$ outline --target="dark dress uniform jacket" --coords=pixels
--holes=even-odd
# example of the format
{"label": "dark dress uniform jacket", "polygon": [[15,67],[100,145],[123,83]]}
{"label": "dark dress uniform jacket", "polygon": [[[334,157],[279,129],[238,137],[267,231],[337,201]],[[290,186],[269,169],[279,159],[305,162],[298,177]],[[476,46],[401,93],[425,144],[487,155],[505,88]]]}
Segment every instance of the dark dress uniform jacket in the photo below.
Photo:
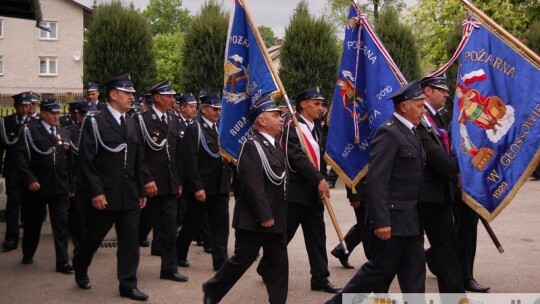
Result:
{"label": "dark dress uniform jacket", "polygon": [[[25,184],[28,185],[33,182],[40,182],[40,194],[47,195],[75,193],[76,187],[76,181],[74,169],[74,162],[72,150],[70,146],[70,132],[62,127],[56,127],[56,134],[54,138],[41,122],[27,126],[28,134],[22,134],[21,140],[18,144],[18,164],[23,176]],[[56,149],[51,153],[44,155],[35,150],[46,152],[52,148]]]}
{"label": "dark dress uniform jacket", "polygon": [[[180,184],[177,167],[176,150],[180,148],[177,144],[180,134],[180,125],[177,118],[171,113],[167,113],[168,120],[167,124],[163,123],[152,108],[150,110],[139,115],[138,119],[142,118],[146,131],[141,126],[141,129],[145,143],[145,161],[147,166],[143,166],[144,184],[153,181],[156,183],[158,190],[158,195],[163,195],[178,194],[178,188]],[[150,140],[155,144],[161,144],[166,138],[167,144],[157,152],[151,146]]]}
{"label": "dark dress uniform jacket", "polygon": [[[237,229],[266,232],[285,233],[287,224],[287,211],[285,195],[285,181],[280,185],[276,185],[271,182],[266,175],[260,156],[255,145],[255,141],[260,145],[266,158],[272,170],[276,175],[280,176],[286,169],[284,158],[282,151],[279,147],[274,147],[264,136],[257,132],[254,132],[253,137],[248,139],[244,144],[238,159],[238,179],[239,183],[238,188],[236,205],[235,206],[232,226]],[[261,223],[273,218],[275,223],[273,227],[267,228],[261,227]],[[275,144],[279,144],[276,140]]]}
{"label": "dark dress uniform jacket", "polygon": [[[145,196],[142,173],[143,157],[142,138],[135,122],[130,116],[125,116],[127,131],[124,131],[107,108],[97,114],[87,117],[83,124],[82,133],[79,148],[79,157],[84,180],[87,186],[87,191],[90,198],[105,194],[107,201],[107,210],[114,211],[136,209],[140,208],[138,199]],[[117,153],[108,151],[102,144],[113,149],[123,143],[127,143],[128,154],[125,149]],[[97,123],[99,137],[96,135],[92,120]],[[98,142],[100,137],[102,143]]]}
{"label": "dark dress uniform jacket", "polygon": [[[3,130],[0,134],[1,138],[0,143],[0,167],[2,172],[2,176],[11,179],[20,177],[20,172],[17,167],[17,149],[16,145],[20,137],[23,126],[32,123],[36,121],[35,117],[27,116],[21,124],[17,122],[18,117],[15,113],[11,115],[7,116],[0,122],[4,125],[0,126]],[[5,150],[5,159],[3,156]]]}
{"label": "dark dress uniform jacket", "polygon": [[228,194],[230,190],[230,168],[227,162],[221,157],[215,158],[211,157],[205,149],[200,141],[203,136],[209,150],[213,153],[219,153],[218,135],[211,127],[207,125],[201,116],[198,122],[192,124],[187,127],[183,141],[183,154],[185,158],[184,165],[185,169],[184,192],[190,193],[194,193],[200,190],[205,190],[206,194]]}
{"label": "dark dress uniform jacket", "polygon": [[[294,125],[291,121],[286,127],[283,135],[282,142],[290,169],[287,193],[288,201],[303,204],[322,204],[317,190],[319,182],[324,179],[322,174],[313,164],[303,150]],[[319,146],[322,144],[321,139],[320,127],[314,124],[314,131],[317,135]],[[300,123],[306,123],[298,113],[297,118]]]}
{"label": "dark dress uniform jacket", "polygon": [[419,211],[419,199],[422,181],[424,162],[424,154],[420,143],[420,139],[416,136],[393,115],[387,122],[380,126],[376,132],[371,144],[370,165],[367,176],[368,194],[368,208],[369,224],[371,229],[387,226],[391,226],[391,236],[413,236],[422,234]]}
{"label": "dark dress uniform jacket", "polygon": [[[458,166],[448,155],[442,146],[438,143],[443,141],[436,132],[427,128],[424,124],[420,124],[418,128],[419,135],[422,141],[422,145],[426,154],[426,166],[425,170],[421,196],[421,201],[425,202],[444,203],[451,203],[450,184],[451,180],[455,178],[459,172]],[[430,115],[437,124],[441,124],[441,121],[428,110],[426,115]],[[444,126],[439,125],[442,129]]]}

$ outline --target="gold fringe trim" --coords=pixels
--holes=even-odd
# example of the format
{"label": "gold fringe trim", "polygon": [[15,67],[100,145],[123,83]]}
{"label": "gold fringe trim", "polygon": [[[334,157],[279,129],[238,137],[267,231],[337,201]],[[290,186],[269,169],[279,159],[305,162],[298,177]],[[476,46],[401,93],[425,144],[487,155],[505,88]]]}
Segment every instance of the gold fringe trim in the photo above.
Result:
{"label": "gold fringe trim", "polygon": [[368,169],[368,165],[365,166],[354,179],[351,180],[339,165],[326,153],[325,152],[324,159],[326,160],[327,164],[329,164],[336,173],[342,180],[346,186],[352,189],[352,194],[356,194],[355,186],[359,183],[362,178],[367,174]]}
{"label": "gold fringe trim", "polygon": [[518,181],[514,186],[510,192],[494,211],[491,213],[477,202],[473,197],[464,192],[462,194],[462,198],[464,202],[468,205],[477,213],[489,223],[499,215],[509,204],[515,196],[521,187],[527,180],[540,163],[540,147],[535,154],[532,160],[529,164],[524,172]]}

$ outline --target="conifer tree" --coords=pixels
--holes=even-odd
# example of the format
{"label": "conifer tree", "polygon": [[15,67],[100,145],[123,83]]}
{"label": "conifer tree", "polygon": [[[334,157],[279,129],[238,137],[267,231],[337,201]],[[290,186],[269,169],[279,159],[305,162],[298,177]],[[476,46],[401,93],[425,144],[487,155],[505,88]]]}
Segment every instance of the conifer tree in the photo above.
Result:
{"label": "conifer tree", "polygon": [[223,7],[214,0],[210,0],[204,3],[199,14],[193,17],[190,28],[188,28],[184,37],[183,52],[183,59],[181,81],[181,88],[183,91],[197,93],[201,90],[212,92],[221,92],[223,88],[223,69],[229,14],[224,11]]}
{"label": "conifer tree", "polygon": [[124,73],[130,73],[136,90],[140,92],[152,85],[156,80],[156,63],[155,56],[152,46],[152,39],[147,21],[139,12],[132,7],[126,7],[118,0],[100,4],[95,12],[93,21],[87,30],[84,46],[84,65],[83,82],[93,81],[103,84],[108,80]]}
{"label": "conifer tree", "polygon": [[401,23],[399,15],[393,7],[389,6],[381,12],[375,24],[375,30],[381,40],[401,71],[408,81],[412,81],[420,76],[420,67],[418,55],[418,50],[415,43],[415,40],[410,27]]}
{"label": "conifer tree", "polygon": [[286,27],[284,43],[280,50],[280,61],[281,65],[279,71],[280,77],[289,95],[293,98],[297,94],[307,89],[318,85],[322,94],[327,101],[331,101],[334,91],[339,63],[340,51],[333,26],[323,18],[316,18],[309,14],[307,1],[303,0],[297,6],[293,15],[290,20],[290,24]]}

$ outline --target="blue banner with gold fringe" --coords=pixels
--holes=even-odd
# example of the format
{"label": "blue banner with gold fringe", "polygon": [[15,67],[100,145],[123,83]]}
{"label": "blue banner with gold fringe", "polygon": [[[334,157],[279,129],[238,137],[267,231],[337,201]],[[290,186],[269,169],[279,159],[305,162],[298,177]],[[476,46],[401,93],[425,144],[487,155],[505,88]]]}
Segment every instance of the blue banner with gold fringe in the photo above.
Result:
{"label": "blue banner with gold fringe", "polygon": [[222,99],[222,111],[219,126],[219,133],[220,147],[225,157],[232,161],[236,160],[242,143],[249,134],[251,125],[247,118],[251,105],[262,97],[279,91],[276,83],[264,55],[264,45],[259,45],[254,32],[258,29],[253,29],[249,23],[242,2],[234,0],[234,11],[229,28],[224,69],[224,87]]}
{"label": "blue banner with gold fringe", "polygon": [[349,187],[354,187],[367,172],[367,166],[369,158],[371,138],[377,128],[393,114],[393,103],[387,99],[406,81],[366,19],[365,15],[356,7],[351,5],[345,30],[342,59],[338,74],[329,120],[329,129],[325,159]]}
{"label": "blue banner with gold fringe", "polygon": [[529,177],[538,164],[540,157],[540,86],[537,82],[540,78],[540,68],[539,64],[517,51],[503,39],[477,20],[466,20],[475,26],[466,44],[460,54],[453,114],[452,133],[452,142],[460,165],[463,195],[463,199],[480,215],[488,221],[496,217],[510,202],[520,187]]}

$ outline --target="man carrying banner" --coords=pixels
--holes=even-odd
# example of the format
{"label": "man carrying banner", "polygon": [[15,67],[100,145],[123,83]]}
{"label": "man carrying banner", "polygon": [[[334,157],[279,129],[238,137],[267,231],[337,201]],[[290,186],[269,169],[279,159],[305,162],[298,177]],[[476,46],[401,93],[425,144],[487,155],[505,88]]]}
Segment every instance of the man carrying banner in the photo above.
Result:
{"label": "man carrying banner", "polygon": [[426,155],[426,165],[422,184],[421,201],[422,217],[426,234],[430,243],[431,247],[426,253],[426,259],[429,264],[433,263],[437,273],[439,293],[465,293],[459,266],[452,209],[452,198],[451,183],[459,173],[459,169],[456,163],[451,157],[451,149],[448,134],[445,129],[445,124],[438,111],[443,108],[448,97],[448,88],[445,77],[439,76],[427,76],[418,82],[425,97],[425,107],[427,111],[418,128],[418,132]]}
{"label": "man carrying banner", "polygon": [[237,183],[239,191],[236,192],[236,202],[233,220],[233,226],[236,230],[235,255],[225,262],[221,268],[212,279],[203,284],[204,296],[204,303],[218,303],[240,278],[256,259],[261,248],[264,249],[265,266],[263,279],[267,287],[269,298],[269,303],[285,303],[287,298],[288,282],[288,268],[287,245],[285,233],[287,226],[287,215],[285,191],[286,183],[286,166],[282,150],[275,138],[280,134],[283,122],[280,113],[280,109],[276,108],[273,100],[269,96],[260,99],[250,111],[249,120],[253,122],[253,136],[244,142],[239,155],[237,165]]}
{"label": "man carrying banner", "polygon": [[[387,292],[388,285],[398,273],[401,293],[425,293],[425,262],[423,244],[423,234],[420,217],[419,202],[425,158],[423,149],[415,130],[426,110],[423,105],[423,95],[416,80],[399,89],[392,97],[395,111],[392,117],[378,129],[373,138],[367,177],[368,189],[368,224],[376,236],[371,243],[371,260],[365,263],[343,289],[342,293],[356,293]],[[342,303],[342,294],[340,293],[326,303]]]}
{"label": "man carrying banner", "polygon": [[[321,136],[319,128],[313,121],[322,114],[322,103],[324,99],[317,88],[311,88],[299,94],[296,99],[298,112],[296,115],[306,143],[306,151],[310,152],[310,157],[304,151],[294,125],[290,122],[285,126],[281,141],[284,148],[287,161],[291,174],[288,190],[287,242],[291,241],[301,224],[311,269],[311,290],[320,290],[331,293],[335,293],[342,289],[329,282],[328,261],[326,247],[326,239],[324,217],[324,206],[320,198],[329,197],[329,186],[320,171],[321,147]],[[265,277],[264,271],[260,271],[266,262],[263,258],[258,270],[261,275]]]}

